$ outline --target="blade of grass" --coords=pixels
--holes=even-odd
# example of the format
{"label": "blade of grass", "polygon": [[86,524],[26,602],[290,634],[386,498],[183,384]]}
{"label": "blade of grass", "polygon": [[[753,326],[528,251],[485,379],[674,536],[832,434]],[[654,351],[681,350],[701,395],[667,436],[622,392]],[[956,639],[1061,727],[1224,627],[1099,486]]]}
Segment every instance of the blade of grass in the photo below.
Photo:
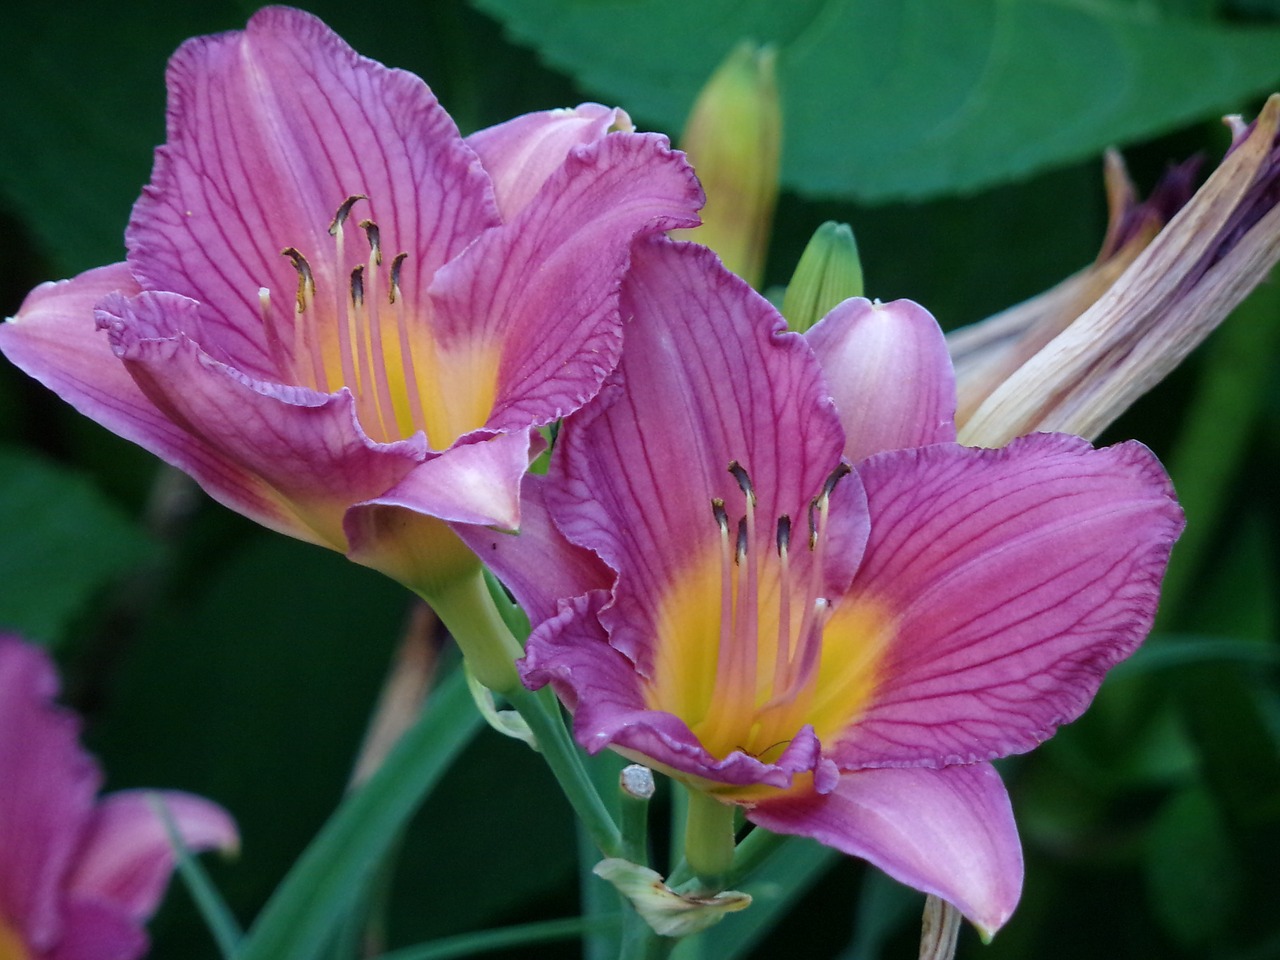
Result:
{"label": "blade of grass", "polygon": [[449,960],[507,948],[574,939],[593,934],[608,933],[616,934],[621,922],[619,915],[612,915],[593,918],[570,918],[525,924],[498,929],[458,935],[394,951],[381,956],[376,960]]}
{"label": "blade of grass", "polygon": [[484,723],[473,705],[461,670],[455,670],[431,693],[426,710],[390,753],[381,768],[362,787],[343,802],[280,885],[244,940],[236,960],[309,960],[317,956],[375,878],[380,863],[405,824]]}
{"label": "blade of grass", "polygon": [[163,823],[175,856],[178,871],[213,938],[222,956],[228,960],[234,956],[243,935],[241,929],[232,912],[210,879],[202,866],[186,845],[162,796],[150,793],[147,800]]}

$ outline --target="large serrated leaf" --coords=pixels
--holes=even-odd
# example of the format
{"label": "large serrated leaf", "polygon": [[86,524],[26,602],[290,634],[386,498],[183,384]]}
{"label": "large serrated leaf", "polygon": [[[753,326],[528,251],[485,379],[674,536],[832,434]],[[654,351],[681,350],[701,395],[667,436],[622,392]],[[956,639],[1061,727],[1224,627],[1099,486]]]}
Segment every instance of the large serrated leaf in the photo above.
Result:
{"label": "large serrated leaf", "polygon": [[480,8],[502,19],[517,39],[535,45],[551,63],[569,71],[586,86],[672,131],[678,130],[702,81],[743,36],[776,44],[785,115],[784,181],[804,193],[853,196],[868,200],[931,196],[972,190],[1098,153],[1102,149],[1243,106],[1245,99],[1280,84],[1280,29],[1242,28],[1163,15],[1151,6],[1104,0],[900,0],[809,0],[785,4],[764,0],[703,0],[694,16],[684,0],[474,0]]}
{"label": "large serrated leaf", "polygon": [[55,643],[97,590],[145,558],[150,545],[144,534],[82,477],[28,453],[0,449],[0,629],[12,629],[45,643]]}

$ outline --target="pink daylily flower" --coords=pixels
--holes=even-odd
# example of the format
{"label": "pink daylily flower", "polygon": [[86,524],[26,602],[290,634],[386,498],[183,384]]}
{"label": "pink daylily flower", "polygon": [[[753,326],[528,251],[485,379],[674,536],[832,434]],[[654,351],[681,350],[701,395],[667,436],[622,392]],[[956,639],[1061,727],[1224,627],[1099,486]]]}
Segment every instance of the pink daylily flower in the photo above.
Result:
{"label": "pink daylily flower", "polygon": [[189,850],[233,850],[239,845],[235,824],[223,809],[206,800],[186,793],[123,791],[97,798],[102,778],[95,761],[78,745],[78,719],[53,702],[59,684],[52,664],[44,652],[12,635],[0,633],[0,957],[4,960],[132,960],[146,953],[147,939],[143,925],[160,904],[175,862],[165,825],[152,803],[162,802]]}
{"label": "pink daylily flower", "polygon": [[0,351],[84,413],[192,475],[215,499],[274,529],[333,548],[422,589],[477,565],[446,525],[519,526],[519,489],[539,425],[556,420],[592,397],[616,362],[622,341],[617,289],[635,236],[694,224],[703,195],[691,170],[662,136],[634,133],[624,112],[593,104],[525,116],[464,139],[421,79],[360,57],[320,21],[296,9],[267,8],[242,31],[192,39],[181,47],[168,66],[168,136],[126,231],[127,261],[34,289],[13,319],[0,327]]}
{"label": "pink daylily flower", "polygon": [[988,935],[1007,921],[1021,892],[1022,860],[1008,796],[990,760],[1031,749],[1085,710],[1108,668],[1135,650],[1151,626],[1167,556],[1184,522],[1166,475],[1152,454],[1137,442],[1097,450],[1077,437],[1040,433],[994,451],[955,444],[955,386],[943,334],[916,304],[846,300],[803,337],[787,332],[778,313],[703,248],[660,240],[638,243],[623,293],[627,343],[619,368],[598,399],[564,422],[548,479],[533,486],[540,523],[517,536],[477,543],[538,621],[520,668],[529,686],[551,684],[574,714],[575,735],[590,752],[611,747],[744,811],[751,821],[772,831],[807,836],[872,862],[899,880],[951,902]]}

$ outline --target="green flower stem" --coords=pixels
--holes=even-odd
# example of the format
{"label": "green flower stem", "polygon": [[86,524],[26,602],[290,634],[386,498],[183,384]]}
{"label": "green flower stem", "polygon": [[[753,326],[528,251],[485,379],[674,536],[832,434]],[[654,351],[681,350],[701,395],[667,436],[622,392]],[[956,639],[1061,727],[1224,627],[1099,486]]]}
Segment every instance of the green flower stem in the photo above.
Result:
{"label": "green flower stem", "polygon": [[751,831],[736,848],[731,873],[731,880],[734,885],[740,884],[794,838],[776,834],[758,827]]}
{"label": "green flower stem", "polygon": [[688,789],[688,807],[685,835],[685,858],[698,879],[702,889],[707,892],[718,892],[724,889],[734,860],[735,840],[735,809],[700,791]]}
{"label": "green flower stem", "polygon": [[474,676],[487,687],[505,698],[526,722],[536,738],[538,748],[593,841],[607,857],[621,856],[622,842],[620,831],[586,770],[579,751],[564,723],[558,702],[550,688],[534,693],[523,687],[514,664],[524,651],[497,607],[481,570],[436,590],[420,595],[432,606],[461,649]]}
{"label": "green flower stem", "polygon": [[530,727],[537,741],[539,750],[593,841],[606,857],[622,857],[623,844],[621,832],[596,789],[582,761],[579,751],[563,721],[558,702],[550,689],[546,688],[535,693],[520,686],[503,694]]}
{"label": "green flower stem", "polygon": [[494,604],[480,567],[474,573],[450,582],[435,590],[418,593],[434,610],[457,643],[474,675],[483,685],[502,695],[522,686],[514,663],[524,652]]}

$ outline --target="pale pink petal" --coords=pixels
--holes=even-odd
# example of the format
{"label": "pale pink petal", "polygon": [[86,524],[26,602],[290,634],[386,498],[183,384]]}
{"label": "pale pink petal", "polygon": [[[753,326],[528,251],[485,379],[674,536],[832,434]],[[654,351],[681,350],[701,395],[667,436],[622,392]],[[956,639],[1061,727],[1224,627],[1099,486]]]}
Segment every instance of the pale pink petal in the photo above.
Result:
{"label": "pale pink petal", "polygon": [[746,812],[749,819],[772,832],[809,837],[848,854],[865,859],[904,884],[951,902],[988,937],[1007,921],[1019,899],[1023,876],[1023,860],[1008,796],[995,770],[987,763],[978,763],[935,770],[917,768],[869,770],[842,775],[836,789],[825,796],[810,792],[761,803]]}
{"label": "pale pink petal", "polygon": [[1150,629],[1169,552],[1184,523],[1168,478],[1151,452],[1135,441],[1097,450],[1077,437],[1038,433],[995,451],[946,444],[879,455],[859,465],[871,513],[871,533],[862,565],[845,600],[877,612],[887,643],[874,693],[832,752],[840,767],[961,764],[1029,750],[1085,710],[1110,666],[1132,653]]}
{"label": "pale pink petal", "polygon": [[142,927],[125,912],[113,904],[91,899],[70,899],[64,905],[63,917],[64,929],[55,946],[49,952],[41,954],[38,960],[135,960],[147,953],[148,939]]}
{"label": "pale pink petal", "polygon": [[[310,261],[321,299],[345,294],[350,268],[369,254],[356,222],[366,217],[378,223],[387,255],[408,252],[401,279],[407,290],[424,291],[436,270],[499,219],[487,176],[425,84],[410,73],[390,69],[360,56],[319,20],[298,10],[272,6],[255,14],[244,31],[197,38],[186,42],[170,61],[167,144],[158,150],[151,183],[136,206],[126,236],[130,262],[143,287],[180,293],[199,302],[200,344],[207,354],[259,379],[284,380],[266,345],[260,320],[259,287],[270,288],[279,303],[291,303],[298,276],[280,250],[294,246]],[[342,201],[357,194],[369,198],[353,212],[344,262],[338,263],[329,225]]]}
{"label": "pale pink petal", "polygon": [[630,120],[625,111],[593,103],[584,103],[573,109],[557,109],[523,115],[472,134],[466,138],[467,144],[476,152],[492,181],[497,204],[504,221],[509,221],[531,201],[546,180],[563,165],[567,156],[574,148],[587,145],[600,139],[613,129],[632,130]]}
{"label": "pale pink petal", "polygon": [[467,545],[499,576],[534,625],[553,617],[560,601],[584,595],[593,590],[607,590],[613,585],[614,575],[594,553],[570,543],[552,521],[545,502],[546,478],[531,474],[524,478],[521,489],[519,532],[512,534],[477,526],[458,526],[454,529]]}
{"label": "pale pink petal", "polygon": [[[117,296],[108,297],[98,308],[99,323],[110,328],[113,349],[146,395],[173,423],[182,425],[218,456],[257,477],[295,512],[298,521],[284,532],[340,550],[347,548],[341,525],[345,510],[354,502],[372,499],[396,484],[427,455],[422,437],[381,445],[368,440],[358,424],[351,395],[345,390],[333,395],[256,381],[212,358],[184,335],[153,340],[146,334],[184,328],[183,318],[199,308],[194,302],[174,294],[146,292],[130,300]],[[208,493],[234,509],[249,512],[219,487],[207,484]],[[248,513],[266,524],[267,519]]]}
{"label": "pale pink petal", "polygon": [[496,527],[514,531],[520,524],[519,485],[529,463],[529,439],[526,432],[514,432],[478,442],[460,444],[419,464],[398,483],[384,492],[352,508],[355,513],[366,507],[397,506],[452,522]]}
{"label": "pale pink petal", "polygon": [[845,454],[853,463],[879,452],[955,440],[956,383],[945,339],[936,321],[925,309],[907,299],[884,304],[856,297],[839,304],[805,335],[822,365],[846,434]]}
{"label": "pale pink petal", "polygon": [[618,289],[634,238],[697,222],[694,212],[702,203],[702,192],[682,155],[672,151],[663,136],[615,133],[573,152],[512,222],[485,234],[463,254],[442,269],[431,290],[439,339],[445,344],[483,344],[500,352],[496,398],[486,428],[504,432],[550,422],[569,413],[593,396],[616,363],[622,341]]}
{"label": "pale pink petal", "polygon": [[270,528],[309,540],[315,537],[274,490],[230,456],[178,425],[145,394],[113,352],[107,332],[96,329],[94,307],[110,295],[129,297],[140,292],[125,263],[87,271],[73,280],[42,284],[29,294],[15,318],[0,326],[0,349],[13,363],[60,396],[80,412],[193,476],[214,498]]}
{"label": "pale pink petal", "polygon": [[[649,673],[655,605],[693,563],[718,553],[721,534],[711,511],[712,498],[723,498],[735,525],[746,501],[727,467],[735,459],[747,470],[758,497],[757,550],[773,551],[776,519],[786,513],[802,532],[810,502],[839,463],[843,437],[814,357],[802,337],[786,332],[779,314],[704,248],[662,240],[637,245],[624,293],[627,344],[617,376],[596,403],[565,423],[553,463],[549,507],[567,538],[598,553],[620,575],[615,605],[605,614],[614,644]],[[856,475],[838,484],[831,513],[826,584],[829,596],[842,591],[854,572],[866,533],[866,513]],[[810,560],[809,551],[795,551],[796,578],[802,582]]]}
{"label": "pale pink petal", "polygon": [[79,723],[76,717],[53,702],[59,688],[56,672],[46,653],[12,635],[0,633],[0,876],[0,917],[6,918],[37,951],[49,948],[61,933],[62,884],[88,820],[101,779],[96,764],[79,746]]}
{"label": "pale pink petal", "polygon": [[146,920],[158,907],[177,861],[164,823],[154,804],[163,803],[186,847],[193,853],[214,849],[233,852],[239,844],[235,823],[221,807],[200,797],[184,793],[134,790],[111,794],[103,798],[95,810],[77,862],[66,886],[72,896],[109,902],[140,923]]}

